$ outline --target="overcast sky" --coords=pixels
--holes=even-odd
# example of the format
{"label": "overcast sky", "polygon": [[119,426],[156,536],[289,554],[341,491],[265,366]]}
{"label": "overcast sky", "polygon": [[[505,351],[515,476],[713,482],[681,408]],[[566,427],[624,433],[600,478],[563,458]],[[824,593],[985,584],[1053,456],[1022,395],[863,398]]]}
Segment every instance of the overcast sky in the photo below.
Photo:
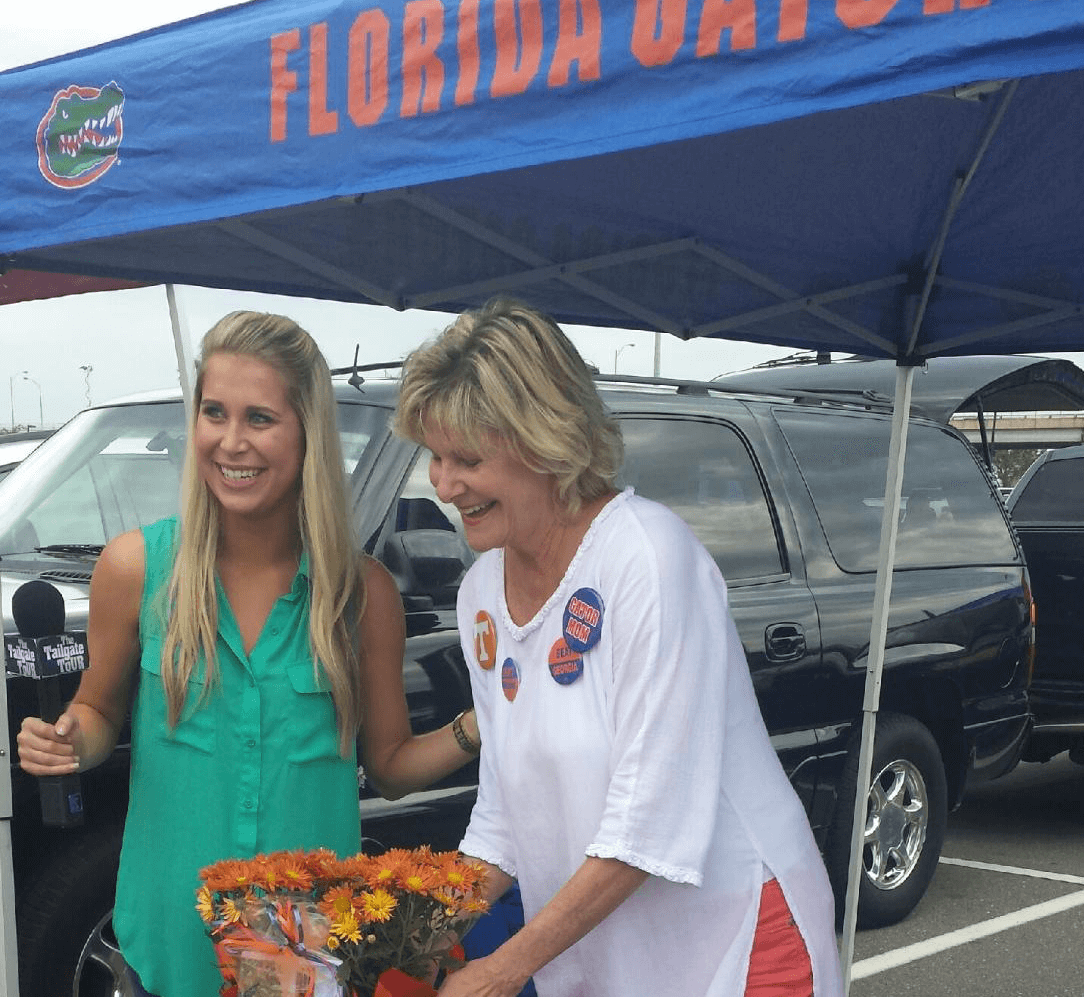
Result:
{"label": "overcast sky", "polygon": [[[87,404],[143,389],[166,387],[178,384],[176,359],[164,288],[154,287],[0,306],[0,427],[43,421],[46,426],[60,425]],[[424,312],[399,313],[383,308],[250,293],[182,287],[177,294],[193,340],[225,313],[242,307],[290,314],[314,335],[333,367],[349,365],[358,345],[362,362],[394,361],[444,326],[450,316]],[[6,3],[0,35],[0,71],[80,49],[232,4],[201,0],[46,0],[45,4]],[[719,340],[682,341],[668,335],[661,337],[661,374],[678,378],[707,378],[788,354],[791,350]],[[652,373],[655,336],[641,331],[572,328],[567,330],[587,360],[605,372]],[[1062,354],[1084,366],[1083,354]]]}

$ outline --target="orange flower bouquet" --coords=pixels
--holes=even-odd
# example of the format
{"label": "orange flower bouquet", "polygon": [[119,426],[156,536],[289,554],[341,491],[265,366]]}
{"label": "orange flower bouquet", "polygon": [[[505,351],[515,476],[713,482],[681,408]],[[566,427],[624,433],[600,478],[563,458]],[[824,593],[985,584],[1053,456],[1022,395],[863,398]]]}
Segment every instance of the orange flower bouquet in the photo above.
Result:
{"label": "orange flower bouquet", "polygon": [[421,982],[462,965],[462,951],[455,942],[488,907],[482,898],[485,870],[454,852],[435,853],[424,847],[413,850],[391,850],[377,857],[360,854],[340,861],[332,851],[278,852],[245,860],[224,860],[201,870],[196,908],[208,928],[223,976],[222,997],[406,997],[435,992]]}

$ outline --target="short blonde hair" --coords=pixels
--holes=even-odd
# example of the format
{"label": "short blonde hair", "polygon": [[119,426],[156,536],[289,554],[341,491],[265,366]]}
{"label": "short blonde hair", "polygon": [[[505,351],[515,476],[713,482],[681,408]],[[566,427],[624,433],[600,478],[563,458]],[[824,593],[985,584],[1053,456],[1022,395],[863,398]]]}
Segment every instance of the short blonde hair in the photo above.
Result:
{"label": "short blonde hair", "polygon": [[433,340],[413,352],[405,362],[394,426],[397,433],[424,445],[427,420],[480,453],[489,448],[488,434],[496,434],[527,467],[556,477],[558,502],[573,515],[583,504],[612,490],[624,455],[619,425],[606,411],[590,372],[577,350],[552,319],[522,303],[507,299],[495,299],[479,309],[465,312]]}

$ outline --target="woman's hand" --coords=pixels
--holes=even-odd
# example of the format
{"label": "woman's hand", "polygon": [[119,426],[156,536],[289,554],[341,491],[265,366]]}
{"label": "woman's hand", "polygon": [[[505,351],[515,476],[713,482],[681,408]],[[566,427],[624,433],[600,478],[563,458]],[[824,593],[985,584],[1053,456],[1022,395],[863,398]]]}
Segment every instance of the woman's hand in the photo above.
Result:
{"label": "woman's hand", "polygon": [[88,629],[89,668],[82,672],[76,696],[53,725],[33,716],[24,719],[17,737],[20,766],[33,776],[58,776],[92,768],[108,757],[115,745],[127,714],[140,651],[139,620],[145,559],[142,534],[135,529],[112,539],[102,551],[91,578]]}
{"label": "woman's hand", "polygon": [[81,742],[81,731],[78,718],[73,712],[64,712],[54,725],[35,717],[24,717],[17,739],[20,764],[23,770],[34,776],[57,776],[79,771],[79,753],[78,746]]}
{"label": "woman's hand", "polygon": [[516,997],[527,982],[528,976],[511,978],[501,973],[496,961],[492,957],[489,956],[469,961],[463,968],[448,974],[438,993],[442,997]]}

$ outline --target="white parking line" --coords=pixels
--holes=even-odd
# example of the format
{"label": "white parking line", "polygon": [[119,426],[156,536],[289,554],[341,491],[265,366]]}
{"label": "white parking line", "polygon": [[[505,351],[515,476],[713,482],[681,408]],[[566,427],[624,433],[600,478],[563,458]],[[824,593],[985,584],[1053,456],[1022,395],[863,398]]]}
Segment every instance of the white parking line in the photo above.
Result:
{"label": "white parking line", "polygon": [[983,871],[999,872],[1040,879],[1084,885],[1084,876],[1078,876],[1002,865],[992,864],[969,860],[940,857],[939,862],[943,864],[975,869]]}
{"label": "white parking line", "polygon": [[[926,940],[855,962],[852,967],[851,979],[859,979],[868,977],[979,939],[1084,905],[1084,890],[1080,890],[1007,914],[991,918]],[[942,857],[940,861],[946,864],[1068,883],[1084,884],[1084,877]]]}

